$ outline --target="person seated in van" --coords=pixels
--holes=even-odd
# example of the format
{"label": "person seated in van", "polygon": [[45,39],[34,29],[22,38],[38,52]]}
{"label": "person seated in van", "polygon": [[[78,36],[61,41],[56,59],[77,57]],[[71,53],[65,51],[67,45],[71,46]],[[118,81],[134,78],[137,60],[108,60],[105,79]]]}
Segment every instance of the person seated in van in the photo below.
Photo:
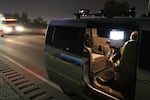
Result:
{"label": "person seated in van", "polygon": [[[138,37],[137,39],[138,35],[138,31],[133,31],[130,36],[130,39],[124,43],[124,44],[120,49],[116,50],[115,49],[113,54],[109,59],[110,61],[114,63],[115,66],[119,65],[122,54],[123,56],[124,49],[127,43],[133,41],[137,41]],[[119,52],[116,52],[117,51]]]}
{"label": "person seated in van", "polygon": [[123,56],[123,52],[126,52],[123,50],[127,47],[125,46],[129,44],[127,43],[131,43],[133,41],[137,41],[138,32],[137,31],[133,31],[135,32],[132,32],[130,36],[130,40],[128,40],[128,41],[124,43],[123,47],[119,48],[114,48],[116,47],[111,48],[110,53],[109,55],[111,56],[107,58],[109,59],[106,61],[106,65],[108,69],[104,71],[100,74],[100,81],[102,81],[104,83],[108,83],[112,80],[117,80],[117,77],[119,70],[120,67],[117,66],[120,66],[121,63],[120,60]]}

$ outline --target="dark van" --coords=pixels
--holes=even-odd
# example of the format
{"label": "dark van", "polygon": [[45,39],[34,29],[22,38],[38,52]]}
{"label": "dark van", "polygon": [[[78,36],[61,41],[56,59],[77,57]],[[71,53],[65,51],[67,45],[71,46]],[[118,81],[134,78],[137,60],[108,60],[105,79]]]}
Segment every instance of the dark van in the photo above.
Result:
{"label": "dark van", "polygon": [[[69,19],[55,20],[51,21],[48,26],[45,39],[45,64],[47,69],[48,75],[50,80],[54,82],[67,93],[71,93],[85,98],[89,98],[100,99],[100,98],[112,100],[143,100],[149,98],[150,96],[147,95],[150,88],[150,83],[148,82],[150,73],[148,72],[144,72],[143,76],[139,75],[141,67],[141,62],[143,62],[141,58],[144,54],[139,52],[143,49],[142,44],[145,38],[142,34],[142,30],[141,25],[134,20],[128,20],[124,18],[80,18],[77,19],[73,18],[74,19]],[[127,43],[124,49],[123,53],[118,61],[116,62],[111,61],[110,59],[114,52],[119,52],[124,45],[125,42],[129,40],[130,36],[133,31],[137,31],[139,33],[136,41],[132,43]],[[146,85],[148,89],[144,89],[148,92],[144,94],[144,90],[141,97],[137,97],[142,91],[141,86],[145,87],[145,85],[145,84],[149,84],[149,85]],[[139,77],[143,77],[144,81],[143,79]]]}

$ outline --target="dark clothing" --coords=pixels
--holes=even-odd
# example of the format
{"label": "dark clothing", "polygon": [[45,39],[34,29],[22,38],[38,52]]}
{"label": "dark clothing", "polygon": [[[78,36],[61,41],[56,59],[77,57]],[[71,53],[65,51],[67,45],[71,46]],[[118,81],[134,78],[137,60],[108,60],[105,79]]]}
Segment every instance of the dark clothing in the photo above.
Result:
{"label": "dark clothing", "polygon": [[122,56],[119,50],[117,53],[115,53],[112,59],[112,60],[115,64],[116,63],[118,59],[119,61],[121,57]]}

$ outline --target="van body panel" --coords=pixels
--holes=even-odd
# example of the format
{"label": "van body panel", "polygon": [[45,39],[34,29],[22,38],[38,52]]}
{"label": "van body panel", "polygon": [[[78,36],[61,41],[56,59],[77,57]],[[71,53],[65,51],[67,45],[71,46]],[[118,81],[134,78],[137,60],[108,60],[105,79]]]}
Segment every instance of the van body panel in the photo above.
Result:
{"label": "van body panel", "polygon": [[[138,87],[142,87],[141,86],[146,88],[147,86],[139,81],[144,77],[148,80],[149,73],[148,71],[146,75],[139,67],[141,63],[141,58],[143,54],[140,53],[142,49],[141,48],[141,36],[142,32],[141,29],[141,25],[134,19],[124,18],[126,19],[118,18],[111,19],[103,18],[84,18],[82,19],[69,19],[55,20],[51,21],[48,27],[46,35],[45,58],[45,63],[49,75],[49,79],[55,81],[55,83],[60,85],[63,90],[80,95],[84,95],[92,97],[95,93],[98,97],[101,97],[107,99],[119,100],[121,99],[126,100],[135,99],[140,100],[145,97],[140,97],[142,98],[138,97],[145,94],[141,94],[140,90],[145,91]],[[107,55],[112,48],[120,48],[129,38],[131,32],[135,30],[139,32],[137,44],[132,47],[135,49],[129,49],[127,53],[124,53],[124,56],[128,54],[125,58],[123,65],[118,68],[114,68],[111,66],[116,66],[115,64],[113,65],[108,61],[109,56]],[[120,32],[124,32],[123,40],[112,41],[109,33],[112,30],[119,30]],[[118,81],[118,76],[123,73],[122,78]],[[132,56],[131,50],[135,57],[129,57]],[[105,78],[108,80],[99,80]],[[125,65],[127,67],[120,68]],[[129,81],[130,77],[132,80]],[[120,84],[116,83],[119,82],[120,80]],[[127,85],[128,83],[131,88]],[[136,93],[135,98],[133,97]],[[147,90],[149,91],[149,86]],[[108,73],[112,71],[112,73]],[[116,71],[122,72],[120,73]]]}
{"label": "van body panel", "polygon": [[150,90],[150,63],[149,65],[150,59],[149,60],[150,56],[150,51],[149,53],[150,49],[149,47],[150,45],[150,38],[149,40],[150,35],[150,31],[149,27],[150,25],[149,23],[150,19],[148,18],[144,19],[146,20],[142,19],[144,20],[140,20],[140,24],[141,23],[143,27],[142,28],[142,32],[140,40],[139,52],[140,50],[139,57],[139,65],[137,71],[136,89],[136,91],[135,100],[144,100],[148,98],[150,98],[150,94],[149,96]]}
{"label": "van body panel", "polygon": [[142,69],[138,69],[137,74],[136,87],[136,91],[135,100],[145,100],[149,98],[150,98],[149,92],[150,90],[150,79],[149,75],[150,77],[150,72]]}
{"label": "van body panel", "polygon": [[[75,91],[79,93],[80,89],[81,89],[82,75],[82,58],[80,57],[81,58],[73,57],[76,58],[77,62],[77,64],[73,62],[75,61],[69,62],[71,61],[62,60],[65,59],[61,56],[65,54],[64,52],[63,54],[61,50],[60,52],[60,50],[53,47],[47,46],[46,50],[47,52],[45,54],[45,61],[47,68],[49,76],[49,78],[53,80],[61,86],[64,90],[71,91]],[[67,56],[67,53],[66,54]]]}

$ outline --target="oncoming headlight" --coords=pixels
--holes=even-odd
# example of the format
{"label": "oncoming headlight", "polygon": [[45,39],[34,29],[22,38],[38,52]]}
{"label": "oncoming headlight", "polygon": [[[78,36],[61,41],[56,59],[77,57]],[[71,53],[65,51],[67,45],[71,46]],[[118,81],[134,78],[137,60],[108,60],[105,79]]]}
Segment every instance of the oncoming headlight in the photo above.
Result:
{"label": "oncoming headlight", "polygon": [[22,26],[17,26],[16,25],[15,30],[21,32],[19,31],[24,31],[24,27]]}
{"label": "oncoming headlight", "polygon": [[12,27],[5,27],[5,32],[8,33],[12,32],[13,31]]}

